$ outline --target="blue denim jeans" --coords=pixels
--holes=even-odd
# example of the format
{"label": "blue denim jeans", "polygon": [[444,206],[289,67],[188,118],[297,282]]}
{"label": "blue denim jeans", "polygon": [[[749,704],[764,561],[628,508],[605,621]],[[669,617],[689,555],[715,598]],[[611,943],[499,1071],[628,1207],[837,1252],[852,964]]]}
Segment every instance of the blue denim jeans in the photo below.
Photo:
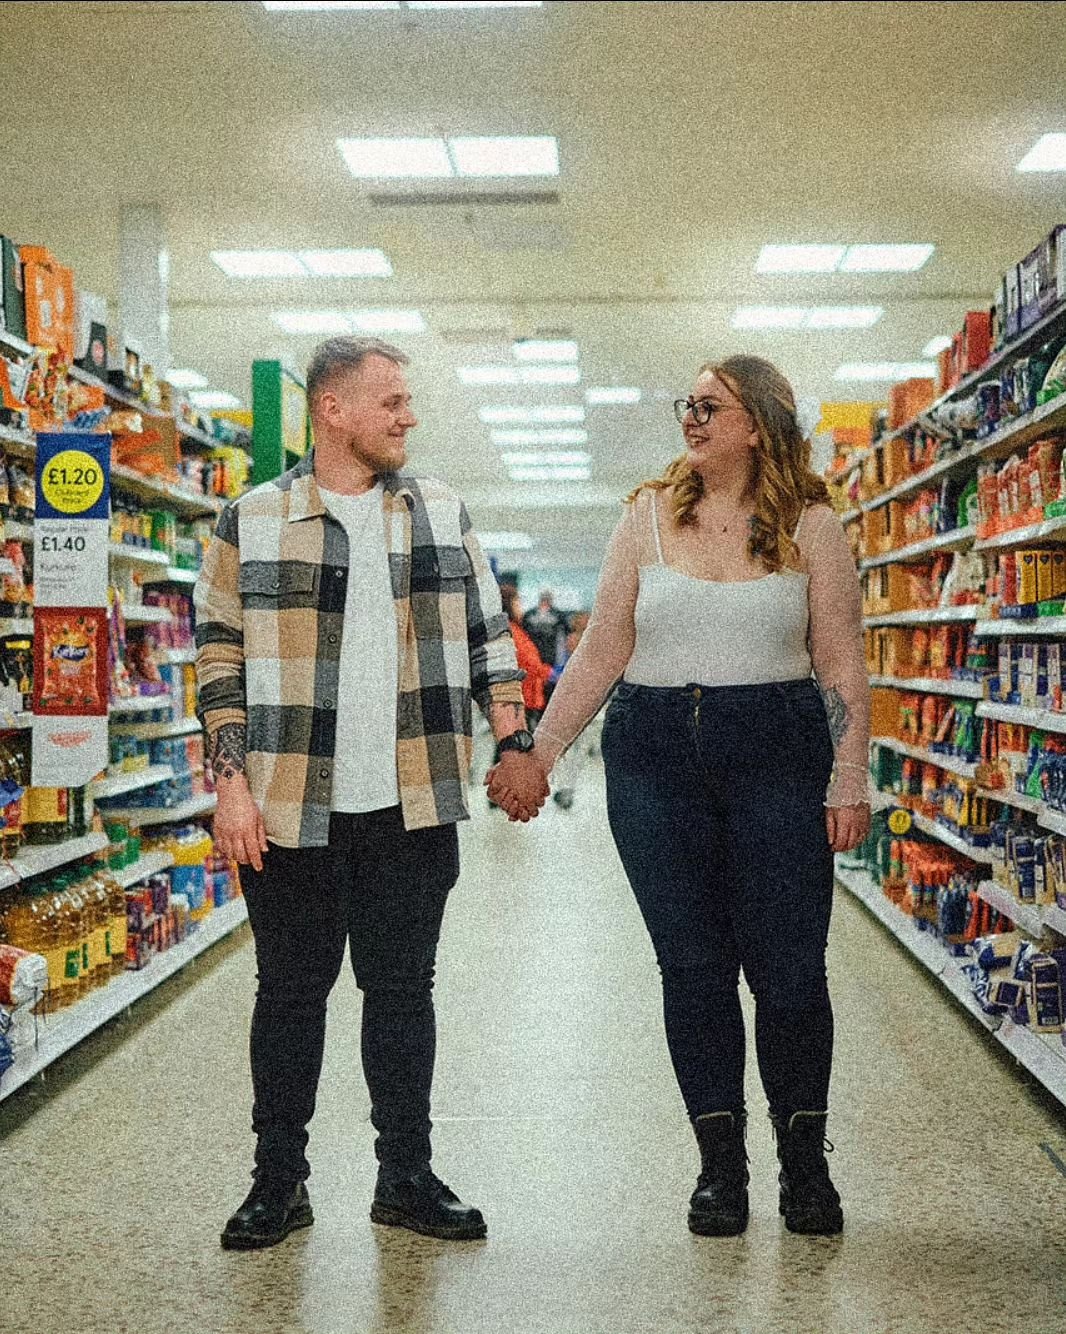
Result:
{"label": "blue denim jeans", "polygon": [[745,1034],[738,989],[741,968],[756,1001],[756,1045],[760,1074],[773,1115],[827,1108],[834,1023],[827,985],[825,956],[832,901],[833,865],[823,805],[833,762],[833,749],[821,694],[812,678],[765,685],[661,688],[620,683],[608,707],[602,739],[611,832],[652,940],[663,979],[665,1035],[689,1117],[744,1107]]}

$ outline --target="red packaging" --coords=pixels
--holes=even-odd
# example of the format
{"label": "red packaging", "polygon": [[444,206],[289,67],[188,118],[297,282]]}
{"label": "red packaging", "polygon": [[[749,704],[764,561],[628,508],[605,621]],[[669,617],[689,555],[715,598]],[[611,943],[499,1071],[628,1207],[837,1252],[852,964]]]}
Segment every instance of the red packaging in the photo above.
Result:
{"label": "red packaging", "polygon": [[40,715],[63,716],[101,716],[108,712],[108,684],[107,677],[108,637],[107,614],[104,609],[64,608],[36,608],[34,615],[34,687],[33,712]]}

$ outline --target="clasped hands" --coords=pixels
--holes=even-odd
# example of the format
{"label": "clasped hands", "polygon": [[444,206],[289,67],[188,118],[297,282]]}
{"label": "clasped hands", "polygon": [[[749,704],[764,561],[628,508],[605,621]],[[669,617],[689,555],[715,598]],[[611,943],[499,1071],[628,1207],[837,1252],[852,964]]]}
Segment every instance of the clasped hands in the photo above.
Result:
{"label": "clasped hands", "polygon": [[503,754],[497,764],[487,771],[484,782],[488,789],[488,798],[503,810],[512,822],[519,821],[525,823],[536,817],[550,793],[545,767],[534,749],[527,754],[509,750]]}

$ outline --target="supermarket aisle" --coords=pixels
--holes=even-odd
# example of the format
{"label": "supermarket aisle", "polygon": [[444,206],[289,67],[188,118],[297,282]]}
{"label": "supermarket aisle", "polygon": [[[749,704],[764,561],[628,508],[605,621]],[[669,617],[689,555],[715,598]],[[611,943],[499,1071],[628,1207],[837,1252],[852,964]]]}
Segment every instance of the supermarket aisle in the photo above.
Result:
{"label": "supermarket aisle", "polygon": [[[832,953],[840,1040],[832,1134],[849,1231],[837,1241],[790,1237],[777,1219],[771,1141],[758,1088],[752,1087],[753,1224],[744,1239],[694,1239],[683,1222],[696,1159],[661,1037],[656,978],[647,943],[605,830],[598,773],[568,815],[552,808],[536,826],[516,828],[482,811],[464,831],[465,872],[446,921],[438,991],[441,1034],[436,1104],[438,1170],[489,1216],[489,1241],[457,1247],[371,1226],[367,1216],[374,1169],[366,1098],[358,1072],[357,991],[346,976],[332,998],[328,1060],[311,1144],[316,1225],[271,1251],[245,1255],[220,1251],[217,1231],[246,1189],[250,1148],[245,1047],[254,967],[247,938],[170,990],[118,1039],[97,1039],[65,1066],[60,1089],[27,1117],[25,1096],[0,1106],[4,1196],[3,1308],[19,1312],[18,1327],[36,1331],[188,1331],[192,1334],[360,1334],[381,1331],[591,1334],[595,1331],[869,1332],[956,1329],[963,1310],[983,1332],[1066,1329],[1066,1183],[1040,1144],[1066,1158],[1066,1122],[1027,1092],[986,1039],[847,895],[838,899]],[[998,1290],[1009,1269],[1011,1298]]]}

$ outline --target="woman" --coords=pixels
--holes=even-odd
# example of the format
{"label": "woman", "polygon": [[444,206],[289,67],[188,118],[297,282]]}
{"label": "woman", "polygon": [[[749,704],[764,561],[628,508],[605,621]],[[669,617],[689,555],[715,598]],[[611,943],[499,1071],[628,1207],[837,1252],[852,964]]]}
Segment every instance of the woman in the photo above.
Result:
{"label": "woman", "polygon": [[526,673],[521,686],[528,727],[533,728],[545,709],[545,686],[552,674],[552,666],[544,662],[532,638],[523,627],[523,611],[517,587],[513,583],[504,582],[499,585],[504,613],[508,616],[519,668]]}
{"label": "woman", "polygon": [[[790,1231],[832,1235],[844,1226],[839,1197],[828,1175],[824,1141],[834,1032],[824,963],[833,884],[833,854],[857,847],[870,827],[867,769],[869,706],[858,579],[843,527],[829,505],[825,483],[814,474],[789,383],[774,366],[758,357],[739,356],[701,367],[691,398],[675,404],[687,448],[661,478],[638,487],[610,541],[591,622],[537,729],[535,752],[546,775],[622,676],[606,715],[602,739],[610,827],[662,969],[667,1044],[702,1158],[687,1221],[702,1235],[738,1235],[748,1222],[744,1087],[745,1034],[737,985],[741,967],[756,1000],[756,1052],[779,1151],[781,1210]],[[512,789],[496,797],[512,817],[528,812],[529,795]]]}

